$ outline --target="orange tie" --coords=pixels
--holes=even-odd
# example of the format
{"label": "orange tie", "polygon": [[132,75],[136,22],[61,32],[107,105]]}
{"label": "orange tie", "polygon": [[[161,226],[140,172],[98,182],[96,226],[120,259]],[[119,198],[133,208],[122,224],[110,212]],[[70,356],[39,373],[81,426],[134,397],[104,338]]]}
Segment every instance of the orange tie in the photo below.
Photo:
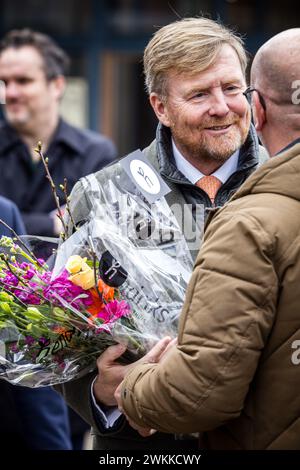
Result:
{"label": "orange tie", "polygon": [[217,193],[222,184],[222,183],[219,179],[214,176],[208,175],[210,176],[205,176],[196,182],[196,185],[206,192],[214,205],[214,200]]}

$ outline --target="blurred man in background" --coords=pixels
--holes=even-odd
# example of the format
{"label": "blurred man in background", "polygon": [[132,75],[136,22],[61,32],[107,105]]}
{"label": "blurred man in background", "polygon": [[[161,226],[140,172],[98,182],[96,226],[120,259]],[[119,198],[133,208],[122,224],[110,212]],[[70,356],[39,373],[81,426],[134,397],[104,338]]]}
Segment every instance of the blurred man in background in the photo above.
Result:
{"label": "blurred man in background", "polygon": [[[0,125],[0,193],[14,201],[20,210],[28,235],[57,236],[61,230],[61,224],[56,214],[56,206],[43,164],[35,150],[38,141],[42,142],[45,155],[49,157],[48,167],[57,188],[57,192],[63,202],[64,198],[59,186],[67,177],[69,192],[77,180],[81,177],[98,170],[116,158],[116,150],[112,142],[103,136],[91,131],[78,129],[65,122],[60,116],[59,107],[66,85],[65,75],[69,65],[69,59],[63,50],[57,46],[51,38],[43,34],[26,29],[10,31],[0,42],[0,79],[5,83],[5,102],[4,110],[6,121]],[[74,448],[81,448],[83,431],[89,427],[70,410],[74,444]],[[61,400],[54,391],[48,389],[49,399]]]}
{"label": "blurred man in background", "polygon": [[14,201],[20,210],[28,233],[48,236],[59,235],[60,225],[55,213],[56,208],[50,187],[45,178],[45,171],[38,155],[34,150],[38,141],[42,141],[44,153],[49,156],[49,170],[57,186],[67,177],[69,190],[71,190],[76,181],[81,177],[98,170],[116,158],[116,149],[110,140],[92,131],[78,129],[68,124],[60,117],[59,107],[66,85],[65,75],[69,65],[69,60],[64,51],[57,46],[49,36],[26,29],[10,31],[0,42],[0,78],[5,84],[5,97],[6,103],[4,109],[6,120],[0,127],[0,193]]}

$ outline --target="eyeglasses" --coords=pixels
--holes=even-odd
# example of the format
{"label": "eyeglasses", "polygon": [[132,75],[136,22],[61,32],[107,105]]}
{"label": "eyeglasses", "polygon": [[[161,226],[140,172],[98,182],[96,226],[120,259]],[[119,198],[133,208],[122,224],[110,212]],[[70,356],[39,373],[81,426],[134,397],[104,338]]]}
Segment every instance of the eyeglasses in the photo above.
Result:
{"label": "eyeglasses", "polygon": [[257,89],[252,87],[248,87],[243,93],[247,100],[250,105],[252,104],[252,92],[256,91],[258,95],[259,99],[260,102],[264,110],[266,111],[266,103],[264,98],[262,95]]}

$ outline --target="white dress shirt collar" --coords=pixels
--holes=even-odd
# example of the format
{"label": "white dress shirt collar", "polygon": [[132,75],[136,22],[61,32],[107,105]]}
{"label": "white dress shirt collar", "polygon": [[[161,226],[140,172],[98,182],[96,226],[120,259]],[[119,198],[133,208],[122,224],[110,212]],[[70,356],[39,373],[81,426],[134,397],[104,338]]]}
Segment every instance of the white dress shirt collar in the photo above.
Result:
{"label": "white dress shirt collar", "polygon": [[[194,184],[205,175],[184,158],[177,148],[172,138],[172,145],[173,153],[177,169],[193,184]],[[224,164],[215,171],[212,175],[216,177],[224,184],[235,171],[237,170],[239,154],[239,150],[238,150],[230,156]]]}

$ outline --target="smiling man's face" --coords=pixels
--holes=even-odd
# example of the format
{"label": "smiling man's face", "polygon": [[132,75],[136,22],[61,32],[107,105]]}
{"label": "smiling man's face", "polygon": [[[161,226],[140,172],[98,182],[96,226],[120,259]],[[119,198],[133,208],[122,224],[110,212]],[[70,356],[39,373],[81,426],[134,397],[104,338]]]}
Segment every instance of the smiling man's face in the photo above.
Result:
{"label": "smiling man's face", "polygon": [[222,164],[244,143],[248,134],[251,118],[250,107],[243,93],[246,87],[245,80],[237,54],[231,46],[225,44],[220,50],[215,62],[203,72],[191,75],[171,73],[167,80],[167,97],[164,103],[160,104],[161,115],[160,119],[166,126],[170,127],[174,141],[179,151],[189,160],[194,163],[199,158],[218,161]]}

